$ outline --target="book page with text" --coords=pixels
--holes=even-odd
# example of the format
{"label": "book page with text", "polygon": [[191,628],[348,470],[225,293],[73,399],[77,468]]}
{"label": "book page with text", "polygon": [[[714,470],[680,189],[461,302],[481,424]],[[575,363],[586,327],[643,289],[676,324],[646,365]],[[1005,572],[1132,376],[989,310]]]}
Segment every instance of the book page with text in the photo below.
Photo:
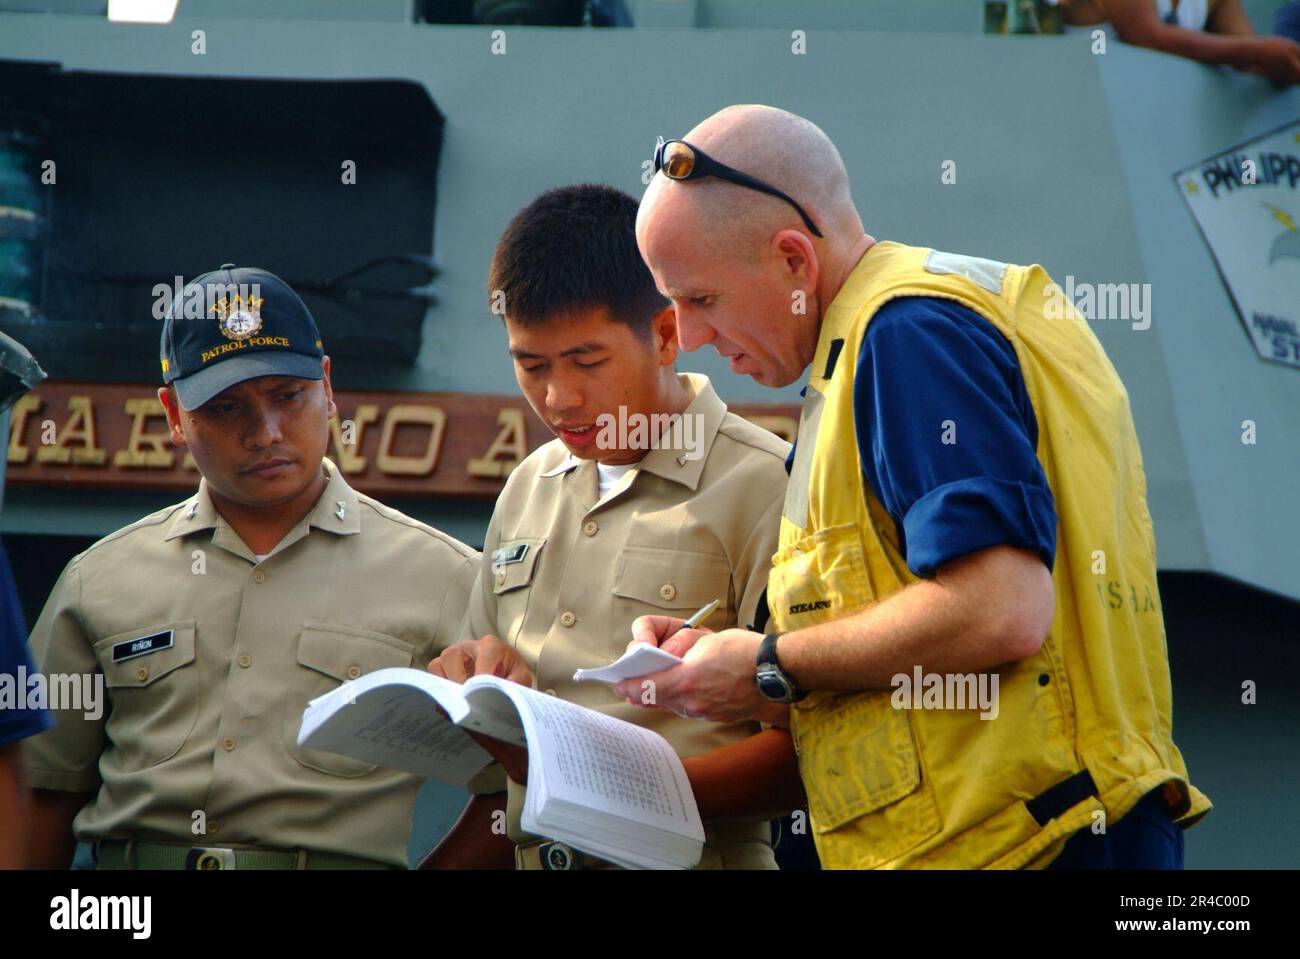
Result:
{"label": "book page with text", "polygon": [[490,755],[436,708],[440,704],[451,716],[466,711],[460,685],[409,667],[379,670],[343,685],[307,705],[298,737],[299,745],[345,755],[461,786],[491,761]]}
{"label": "book page with text", "polygon": [[682,764],[670,744],[657,733],[543,693],[501,680],[491,682],[516,701],[527,730],[530,747],[530,792],[532,771],[541,762],[547,796],[649,824],[703,841],[703,832],[697,806]]}

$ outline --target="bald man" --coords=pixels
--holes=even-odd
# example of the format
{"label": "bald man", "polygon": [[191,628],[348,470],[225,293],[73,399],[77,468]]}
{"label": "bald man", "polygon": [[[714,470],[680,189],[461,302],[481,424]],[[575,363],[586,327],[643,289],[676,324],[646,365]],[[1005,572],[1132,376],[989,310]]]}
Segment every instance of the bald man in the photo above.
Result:
{"label": "bald man", "polygon": [[[1211,802],[1192,786],[1171,733],[1171,691],[1142,463],[1125,391],[1094,335],[1043,270],[880,241],[865,233],[839,152],[822,131],[806,119],[767,106],[734,106],[710,117],[679,141],[661,142],[637,221],[638,244],[659,288],[676,306],[680,344],[689,351],[710,343],[738,372],[774,389],[794,383],[811,367],[768,591],[775,633],[676,631],[681,621],[659,616],[637,620],[634,636],[686,656],[684,664],[654,675],[657,706],[720,722],[750,717],[792,726],[821,863],[830,868],[1182,867],[1182,829],[1203,817]],[[619,690],[635,704],[636,687]]]}

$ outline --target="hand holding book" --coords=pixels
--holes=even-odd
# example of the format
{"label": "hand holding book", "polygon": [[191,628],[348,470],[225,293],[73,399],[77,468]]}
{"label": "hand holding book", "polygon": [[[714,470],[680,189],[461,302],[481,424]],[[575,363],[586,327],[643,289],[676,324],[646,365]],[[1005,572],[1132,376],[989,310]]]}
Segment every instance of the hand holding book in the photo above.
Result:
{"label": "hand holding book", "polygon": [[[429,662],[426,670],[431,674],[460,684],[477,675],[492,675],[531,688],[533,684],[533,674],[517,651],[494,636],[488,635],[478,640],[467,640],[447,648],[436,658]],[[510,779],[521,784],[527,783],[528,757],[527,748],[479,734],[467,729],[467,733],[501,765]]]}
{"label": "hand holding book", "polygon": [[[524,684],[485,672],[469,676],[471,655],[474,669],[513,672],[504,659],[493,665],[481,641],[446,658],[455,674],[468,676],[463,684],[430,672],[406,668],[383,668],[350,681],[308,704],[298,735],[298,743],[456,784],[466,784],[497,756],[528,784],[520,825],[527,832],[550,837],[589,854],[629,867],[688,868],[699,861],[705,835],[689,778],[672,746],[656,732],[538,691]],[[484,737],[519,748],[510,751]],[[526,774],[518,765],[527,758]]]}

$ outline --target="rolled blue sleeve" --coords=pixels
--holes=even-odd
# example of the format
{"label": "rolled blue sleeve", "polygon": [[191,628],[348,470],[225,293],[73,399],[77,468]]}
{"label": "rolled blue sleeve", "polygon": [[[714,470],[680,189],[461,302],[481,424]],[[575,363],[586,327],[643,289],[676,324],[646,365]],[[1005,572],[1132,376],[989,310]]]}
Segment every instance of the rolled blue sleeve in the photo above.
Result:
{"label": "rolled blue sleeve", "polygon": [[925,297],[905,297],[890,301],[873,316],[858,357],[854,388],[855,426],[864,478],[894,520],[907,566],[918,576],[932,578],[938,568],[965,555],[997,545],[1008,545],[1038,553],[1050,570],[1054,562],[1056,530],[1055,501],[1036,455],[1037,423],[1013,347],[987,320],[955,302]]}

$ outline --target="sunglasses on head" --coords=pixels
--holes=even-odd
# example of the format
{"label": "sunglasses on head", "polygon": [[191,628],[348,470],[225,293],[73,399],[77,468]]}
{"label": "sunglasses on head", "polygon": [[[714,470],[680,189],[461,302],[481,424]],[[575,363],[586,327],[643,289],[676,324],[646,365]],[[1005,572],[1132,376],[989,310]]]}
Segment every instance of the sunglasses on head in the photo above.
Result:
{"label": "sunglasses on head", "polygon": [[713,176],[778,198],[788,203],[798,212],[806,226],[819,238],[823,236],[806,212],[795,200],[785,193],[765,182],[714,160],[698,148],[682,140],[665,140],[659,136],[654,155],[654,172],[663,172],[669,179],[684,181]]}

